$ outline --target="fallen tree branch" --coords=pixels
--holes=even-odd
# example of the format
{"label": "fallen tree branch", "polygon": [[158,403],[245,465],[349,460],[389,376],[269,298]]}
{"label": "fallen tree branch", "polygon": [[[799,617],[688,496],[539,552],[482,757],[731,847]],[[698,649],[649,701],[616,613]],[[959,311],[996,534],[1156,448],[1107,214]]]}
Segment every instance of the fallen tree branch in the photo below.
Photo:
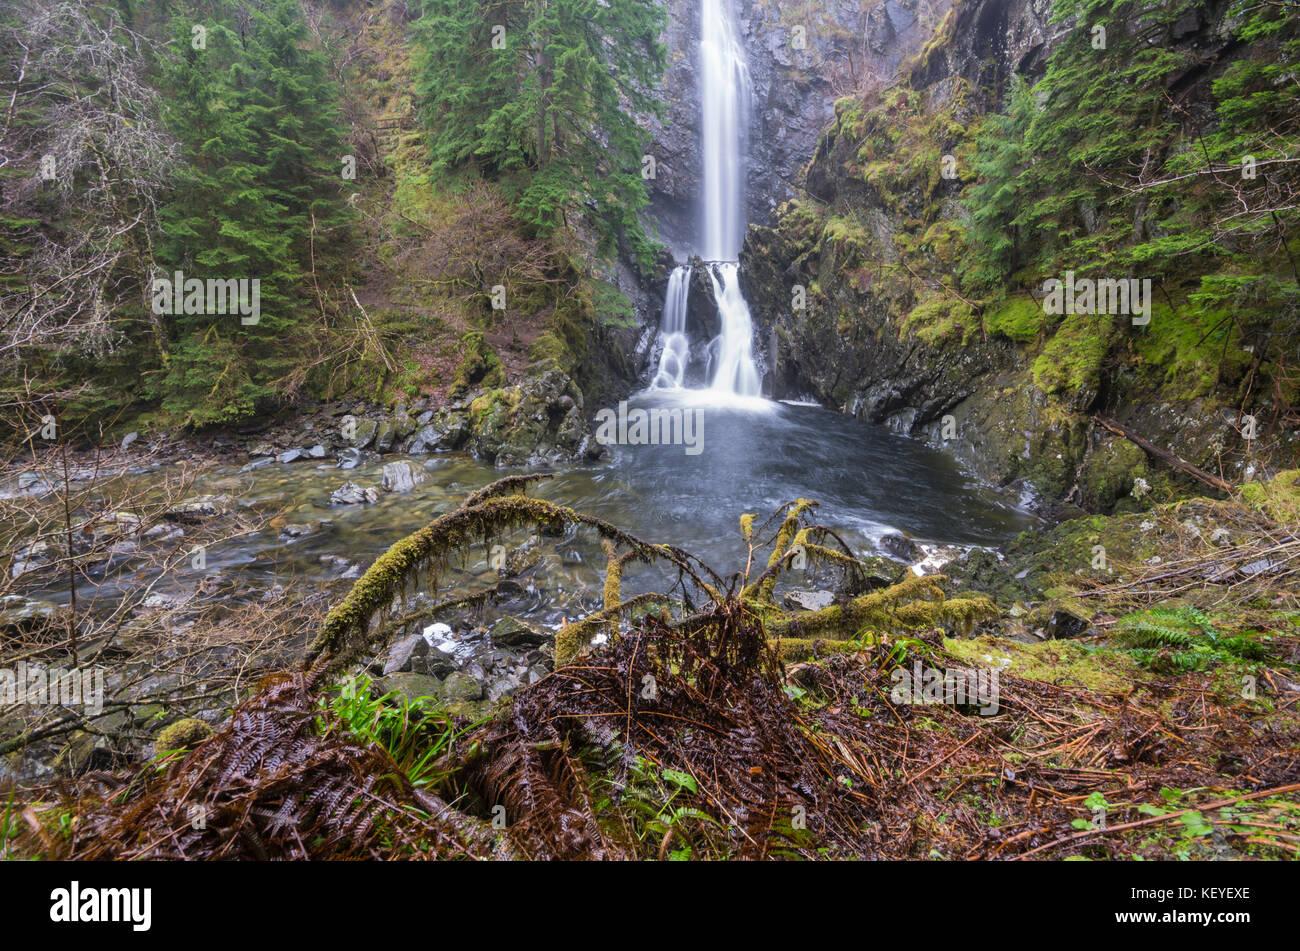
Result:
{"label": "fallen tree branch", "polygon": [[1169,451],[1160,448],[1113,420],[1095,413],[1093,421],[1114,434],[1127,439],[1154,457],[1210,486],[1231,496],[1236,493],[1236,488],[1230,483],[1183,460]]}
{"label": "fallen tree branch", "polygon": [[1015,856],[1013,860],[1020,860],[1056,846],[1101,834],[1112,833],[1165,822],[1191,812],[1203,812],[1224,807],[1240,802],[1291,792],[1300,791],[1300,783],[1260,791],[1226,799],[1200,806],[1195,806],[1173,812],[1160,816],[1131,822],[1102,829],[1090,829],[1050,842],[1024,853]]}

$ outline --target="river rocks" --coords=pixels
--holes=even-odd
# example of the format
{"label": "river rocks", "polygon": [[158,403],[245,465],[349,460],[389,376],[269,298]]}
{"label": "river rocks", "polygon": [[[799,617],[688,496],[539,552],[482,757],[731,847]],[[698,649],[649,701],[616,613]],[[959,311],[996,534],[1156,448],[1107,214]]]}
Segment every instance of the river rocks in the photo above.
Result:
{"label": "river rocks", "polygon": [[386,675],[398,672],[408,672],[425,666],[423,662],[428,658],[431,648],[430,642],[422,634],[416,633],[403,638],[395,643],[390,649],[382,671]]}
{"label": "river rocks", "polygon": [[342,485],[331,494],[330,503],[336,505],[346,505],[377,502],[380,497],[379,491],[372,486],[364,488],[356,483],[349,481]]}
{"label": "river rocks", "polygon": [[443,684],[435,677],[415,672],[397,672],[385,676],[376,682],[377,689],[382,693],[397,693],[409,702],[426,699],[439,700],[443,698]]}
{"label": "river rocks", "polygon": [[377,422],[373,441],[375,450],[381,453],[392,451],[398,433],[398,427],[392,421],[385,419]]}
{"label": "river rocks", "polygon": [[228,514],[234,502],[228,495],[208,495],[186,500],[167,510],[162,516],[169,521],[185,524],[196,524]]}
{"label": "river rocks", "polygon": [[442,694],[448,701],[459,701],[478,700],[484,695],[484,689],[482,683],[467,673],[458,671],[447,676],[442,685]]}
{"label": "river rocks", "polygon": [[11,577],[16,578],[28,572],[37,570],[51,564],[56,557],[56,553],[50,544],[43,539],[39,539],[29,544],[18,548],[14,553],[10,569]]}
{"label": "river rocks", "polygon": [[895,561],[885,557],[872,555],[859,558],[865,590],[869,591],[891,586],[902,580],[905,569]]}
{"label": "river rocks", "polygon": [[18,595],[4,595],[0,600],[0,634],[13,635],[29,635],[53,626],[59,622],[60,608],[51,602],[40,600],[34,600]]}
{"label": "river rocks", "polygon": [[355,468],[364,461],[365,455],[360,449],[354,448],[345,448],[338,453],[338,467],[344,470],[349,470]]}
{"label": "river rocks", "polygon": [[513,386],[487,392],[472,401],[468,413],[470,434],[467,447],[476,455],[501,467],[556,464],[577,459],[597,459],[603,454],[603,448],[592,439],[583,411],[583,396],[567,375],[555,368]]}
{"label": "river rocks", "polygon": [[418,484],[426,481],[427,475],[424,469],[408,461],[404,460],[387,464],[382,469],[382,487],[389,492],[400,493],[410,492]]}
{"label": "river rocks", "polygon": [[549,640],[549,636],[512,617],[506,617],[497,621],[492,627],[489,635],[493,644],[500,646],[515,648],[535,647],[544,644]]}
{"label": "river rocks", "polygon": [[827,591],[793,589],[785,593],[783,600],[786,607],[797,610],[808,611],[817,611],[831,606],[834,602],[834,593]]}
{"label": "river rocks", "polygon": [[910,539],[898,532],[889,532],[882,536],[877,543],[878,547],[886,554],[901,561],[911,564],[919,560],[924,554],[920,547]]}
{"label": "river rocks", "polygon": [[369,447],[374,440],[379,425],[376,421],[351,415],[345,415],[340,422],[340,434],[346,446],[352,449],[361,450]]}
{"label": "river rocks", "polygon": [[409,698],[416,689],[422,694],[437,697],[455,712],[477,715],[495,702],[544,677],[551,669],[548,645],[553,636],[512,617],[501,617],[492,624],[490,631],[480,627],[456,629],[440,621],[411,631],[396,640],[382,656],[366,666],[370,671],[382,671],[379,690],[398,689]]}

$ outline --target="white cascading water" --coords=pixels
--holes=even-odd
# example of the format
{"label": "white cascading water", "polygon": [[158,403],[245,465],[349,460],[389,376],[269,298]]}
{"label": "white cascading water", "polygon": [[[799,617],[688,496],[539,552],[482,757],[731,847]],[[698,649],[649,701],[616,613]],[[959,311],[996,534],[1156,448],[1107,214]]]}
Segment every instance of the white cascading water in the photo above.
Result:
{"label": "white cascading water", "polygon": [[[701,256],[706,260],[720,317],[721,333],[709,344],[711,379],[709,390],[718,396],[759,397],[761,382],[752,353],[752,318],[739,286],[738,261],[744,231],[743,142],[749,99],[749,77],[743,49],[737,38],[730,0],[703,0],[699,79],[702,104],[703,194]],[[688,358],[685,320],[691,268],[677,267],[670,278],[660,332],[664,347],[653,388],[681,387]]]}
{"label": "white cascading water", "polygon": [[711,346],[714,356],[711,390],[723,394],[751,397],[759,396],[760,383],[752,352],[752,319],[738,282],[738,260],[743,238],[744,210],[742,141],[749,99],[749,78],[743,50],[736,34],[731,0],[703,0],[701,47],[702,134],[704,158],[703,257],[713,262],[710,272],[721,323],[721,332]]}
{"label": "white cascading water", "polygon": [[666,294],[661,329],[662,350],[657,374],[651,384],[652,388],[676,389],[682,386],[688,360],[689,342],[686,333],[686,321],[689,290],[692,268],[688,265],[682,265],[675,268],[671,273]]}

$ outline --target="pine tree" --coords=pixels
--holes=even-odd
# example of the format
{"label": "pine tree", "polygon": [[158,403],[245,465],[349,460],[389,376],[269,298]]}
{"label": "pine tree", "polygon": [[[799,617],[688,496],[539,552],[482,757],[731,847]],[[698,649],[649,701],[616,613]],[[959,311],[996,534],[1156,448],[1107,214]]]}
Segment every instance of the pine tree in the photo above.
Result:
{"label": "pine tree", "polygon": [[295,0],[271,0],[264,9],[253,8],[250,22],[239,34],[223,22],[207,26],[206,49],[193,50],[187,17],[176,20],[181,56],[170,72],[173,94],[169,116],[190,160],[164,213],[159,259],[188,278],[257,279],[260,283],[260,316],[257,324],[245,324],[239,314],[174,314],[171,319],[175,343],[161,387],[164,409],[198,425],[249,416],[283,393],[277,386],[302,358],[302,349],[312,331],[313,303],[308,287],[313,256],[317,270],[340,265],[337,234],[345,218],[336,161],[342,152],[336,92],[329,80],[322,55],[308,46],[308,30]]}
{"label": "pine tree", "polygon": [[648,264],[654,249],[638,217],[648,200],[640,165],[649,134],[638,122],[638,115],[659,114],[663,105],[654,95],[665,65],[665,51],[659,39],[667,15],[661,6],[647,0],[524,0],[502,4],[475,0],[427,0],[418,32],[421,53],[418,85],[423,119],[432,131],[431,155],[436,173],[471,165],[494,177],[524,171],[516,186],[517,207],[521,218],[543,236],[568,223],[572,214],[583,214],[600,237],[600,253],[611,256],[619,239],[635,257]]}

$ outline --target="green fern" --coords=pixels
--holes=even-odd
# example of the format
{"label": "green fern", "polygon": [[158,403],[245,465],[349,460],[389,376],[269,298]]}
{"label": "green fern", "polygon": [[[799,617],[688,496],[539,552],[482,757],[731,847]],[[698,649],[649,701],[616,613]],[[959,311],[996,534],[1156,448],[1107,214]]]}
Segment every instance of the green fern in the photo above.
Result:
{"label": "green fern", "polygon": [[1174,608],[1155,608],[1125,616],[1118,621],[1113,639],[1116,647],[1129,653],[1140,666],[1164,674],[1177,674],[1219,665],[1265,660],[1269,653],[1262,644],[1243,634],[1228,635],[1218,629],[1204,612],[1189,606]]}

